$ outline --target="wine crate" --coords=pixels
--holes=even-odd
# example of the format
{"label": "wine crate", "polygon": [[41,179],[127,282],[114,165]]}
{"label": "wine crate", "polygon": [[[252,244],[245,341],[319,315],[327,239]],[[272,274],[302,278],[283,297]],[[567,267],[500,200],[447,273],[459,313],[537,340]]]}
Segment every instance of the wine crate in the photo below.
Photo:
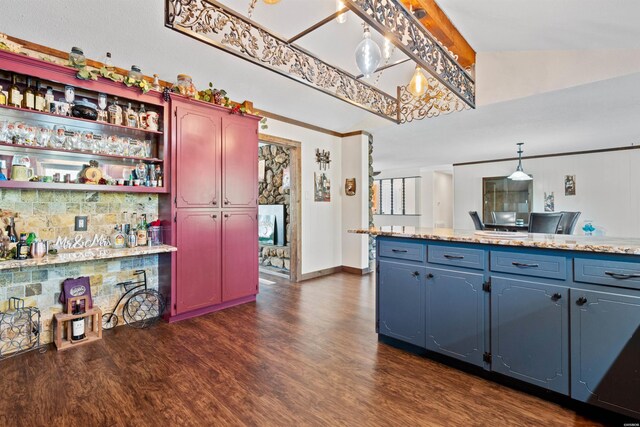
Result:
{"label": "wine crate", "polygon": [[[71,308],[76,301],[84,300],[85,308],[89,305],[88,296],[82,296],[80,297],[72,297],[67,300],[67,313],[58,313],[54,314],[54,342],[58,351],[64,350],[102,339],[102,313],[100,309],[96,307],[88,309],[82,314],[70,314]],[[78,318],[91,318],[88,327],[85,331],[85,338],[81,340],[75,341],[71,339],[72,333],[72,320]]]}

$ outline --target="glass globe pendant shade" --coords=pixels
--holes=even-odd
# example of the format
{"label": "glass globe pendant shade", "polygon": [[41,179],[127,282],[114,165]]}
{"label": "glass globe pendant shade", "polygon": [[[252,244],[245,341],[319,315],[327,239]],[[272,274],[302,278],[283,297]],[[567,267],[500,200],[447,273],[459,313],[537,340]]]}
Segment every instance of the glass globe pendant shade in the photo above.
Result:
{"label": "glass globe pendant shade", "polygon": [[365,78],[371,77],[380,64],[381,58],[381,51],[379,47],[371,38],[370,32],[368,28],[365,27],[364,38],[356,48],[355,57],[358,68]]}
{"label": "glass globe pendant shade", "polygon": [[419,97],[423,96],[426,92],[428,88],[428,81],[421,68],[417,66],[407,89],[415,97]]}
{"label": "glass globe pendant shade", "polygon": [[517,143],[518,149],[518,164],[515,172],[508,176],[508,180],[521,181],[526,181],[534,179],[523,171],[522,162],[522,152],[523,154],[522,145],[525,143]]}
{"label": "glass globe pendant shade", "polygon": [[265,4],[269,4],[270,5],[278,3],[281,0],[263,0]]}

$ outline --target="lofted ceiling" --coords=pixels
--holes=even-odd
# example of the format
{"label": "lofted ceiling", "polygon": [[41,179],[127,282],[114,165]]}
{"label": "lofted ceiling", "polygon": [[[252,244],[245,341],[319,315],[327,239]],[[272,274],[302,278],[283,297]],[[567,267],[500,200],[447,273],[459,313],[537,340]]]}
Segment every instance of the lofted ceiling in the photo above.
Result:
{"label": "lofted ceiling", "polygon": [[[251,99],[257,108],[340,132],[364,129],[374,134],[374,161],[376,169],[435,165],[514,156],[516,142],[525,141],[525,155],[628,145],[640,141],[640,107],[635,101],[640,95],[640,73],[640,67],[630,65],[622,72],[606,74],[606,67],[599,63],[599,77],[590,82],[588,59],[579,85],[549,83],[547,92],[534,90],[535,79],[514,79],[514,67],[492,68],[493,78],[478,79],[478,109],[402,125],[398,125],[164,27],[164,2],[160,0],[115,1],[87,0],[0,0],[4,18],[1,32],[65,51],[76,45],[83,47],[88,57],[99,59],[109,50],[118,66],[140,65],[146,74],[158,73],[163,80],[173,81],[178,73],[191,73],[198,87],[205,87],[210,80],[217,87],[225,88],[235,100]],[[527,56],[522,51],[546,51],[581,50],[587,59],[590,50],[611,50],[614,59],[617,49],[628,49],[624,54],[640,56],[640,26],[634,24],[640,14],[640,0],[617,0],[608,2],[605,8],[601,0],[435,0],[477,53],[477,64],[481,70],[483,61],[492,61],[494,51]],[[335,0],[281,0],[277,5],[267,5],[259,0],[252,19],[285,38],[292,37],[335,11]],[[346,25],[333,22],[295,42],[301,47],[331,59],[331,63],[357,75],[353,53],[362,33],[359,19],[350,11]],[[410,62],[385,71],[376,84],[392,94],[399,81],[408,82],[414,69]],[[493,97],[505,101],[482,105],[482,95],[502,92],[500,72],[509,78],[510,85],[533,86],[533,90],[520,90],[516,96]],[[535,72],[547,82],[554,79],[554,63],[539,61]],[[222,0],[220,1],[245,15],[249,0]],[[396,51],[392,60],[402,59],[403,55]],[[374,32],[374,39],[382,45],[382,38]]]}

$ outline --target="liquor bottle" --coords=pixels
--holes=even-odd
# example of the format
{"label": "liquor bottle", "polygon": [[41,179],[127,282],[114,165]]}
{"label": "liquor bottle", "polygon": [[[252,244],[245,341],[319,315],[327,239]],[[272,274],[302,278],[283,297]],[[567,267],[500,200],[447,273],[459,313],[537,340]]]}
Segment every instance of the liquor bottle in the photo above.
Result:
{"label": "liquor bottle", "polygon": [[138,114],[133,110],[131,102],[129,102],[126,111],[125,115],[126,117],[126,124],[128,127],[137,128],[138,126]]}
{"label": "liquor bottle", "polygon": [[143,214],[139,217],[141,218],[137,228],[136,234],[137,236],[137,243],[136,241],[137,246],[146,246],[147,244],[147,231],[148,227],[145,214]]}
{"label": "liquor bottle", "polygon": [[113,248],[120,249],[125,247],[126,245],[126,237],[119,226],[116,226],[115,229],[112,239],[113,239]]}
{"label": "liquor bottle", "polygon": [[18,237],[15,228],[15,224],[14,217],[10,217],[10,223],[6,228],[7,236],[8,236],[11,243],[17,243],[18,241]]}
{"label": "liquor bottle", "polygon": [[[72,320],[72,332],[71,341],[78,341],[83,339],[86,337],[85,330],[85,317],[80,317]],[[81,315],[85,313],[85,310],[80,301],[76,301],[73,306],[72,313],[74,315]]]}
{"label": "liquor bottle", "polygon": [[31,88],[32,81],[29,76],[27,79],[27,85],[24,94],[22,102],[22,107],[28,109],[35,110],[35,93],[32,87]]}
{"label": "liquor bottle", "polygon": [[51,112],[51,106],[55,99],[54,97],[53,90],[51,86],[48,86],[46,91],[45,100],[45,111],[47,112]]}
{"label": "liquor bottle", "polygon": [[140,108],[138,111],[138,126],[143,129],[145,129],[148,127],[147,122],[147,113],[144,104],[140,104]]}
{"label": "liquor bottle", "polygon": [[21,107],[22,98],[22,94],[16,83],[16,77],[15,73],[12,77],[12,84],[9,89],[8,93],[9,93],[8,105],[15,107]]}
{"label": "liquor bottle", "polygon": [[157,187],[163,187],[163,177],[160,165],[156,165],[155,168],[155,172],[157,183]]}
{"label": "liquor bottle", "polygon": [[112,104],[108,107],[109,117],[109,124],[122,125],[123,118],[122,113],[122,108],[118,104],[118,98],[114,97]]}
{"label": "liquor bottle", "polygon": [[29,250],[29,246],[26,241],[27,240],[27,236],[25,233],[21,233],[19,242],[18,243],[16,247],[16,259],[21,260],[26,260],[28,257]]}
{"label": "liquor bottle", "polygon": [[0,105],[7,105],[7,97],[3,91],[3,88],[0,84]]}
{"label": "liquor bottle", "polygon": [[47,105],[45,95],[46,95],[42,87],[41,86],[40,81],[36,81],[35,103],[35,108],[36,110],[41,112],[45,111],[46,105]]}

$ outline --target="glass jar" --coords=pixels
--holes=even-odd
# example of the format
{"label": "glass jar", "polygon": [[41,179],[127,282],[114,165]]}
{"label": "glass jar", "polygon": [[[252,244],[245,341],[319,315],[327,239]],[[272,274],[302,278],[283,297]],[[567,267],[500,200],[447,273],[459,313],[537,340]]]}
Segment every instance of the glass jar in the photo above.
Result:
{"label": "glass jar", "polygon": [[142,80],[143,76],[141,72],[141,68],[135,65],[132,65],[130,70],[128,74],[128,77],[133,78],[137,80]]}
{"label": "glass jar", "polygon": [[197,90],[192,82],[191,76],[184,74],[179,74],[177,77],[177,82],[174,87],[177,87],[180,94],[193,98],[195,98],[197,94]]}
{"label": "glass jar", "polygon": [[72,47],[71,51],[69,55],[69,63],[71,67],[78,68],[82,68],[86,67],[86,59],[82,49],[78,47]]}

